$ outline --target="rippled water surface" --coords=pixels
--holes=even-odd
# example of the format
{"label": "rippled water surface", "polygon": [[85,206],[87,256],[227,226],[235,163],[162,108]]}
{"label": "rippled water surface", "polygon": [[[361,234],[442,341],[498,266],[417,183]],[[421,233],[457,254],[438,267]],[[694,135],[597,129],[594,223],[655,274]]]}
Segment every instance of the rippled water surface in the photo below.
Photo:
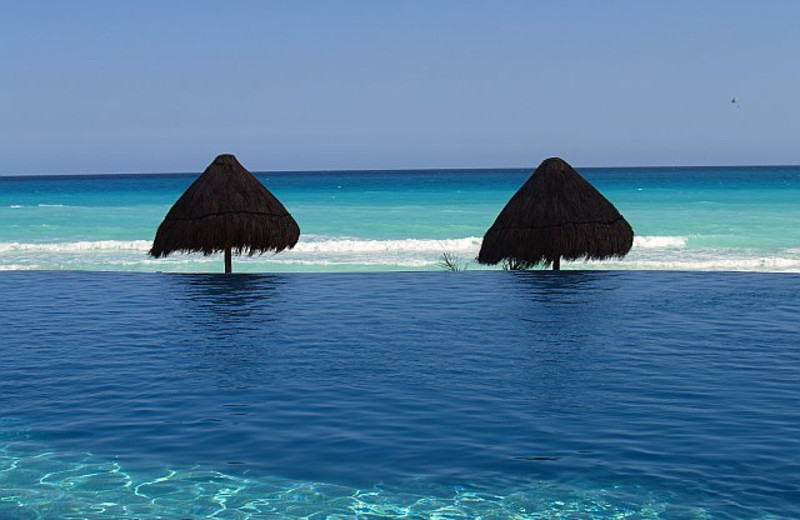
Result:
{"label": "rippled water surface", "polygon": [[795,519],[800,517],[800,299],[800,276],[789,274],[634,272],[467,272],[451,273],[301,274],[232,276],[51,272],[5,272],[0,277],[0,326],[3,342],[0,369],[0,518],[344,518]]}

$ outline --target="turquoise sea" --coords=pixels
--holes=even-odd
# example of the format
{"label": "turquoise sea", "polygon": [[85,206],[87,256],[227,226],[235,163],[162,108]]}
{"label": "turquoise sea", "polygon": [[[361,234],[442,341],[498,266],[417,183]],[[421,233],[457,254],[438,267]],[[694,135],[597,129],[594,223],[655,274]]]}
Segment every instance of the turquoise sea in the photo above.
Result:
{"label": "turquoise sea", "polygon": [[[454,254],[471,269],[481,268],[473,262],[483,234],[510,197],[532,172],[528,169],[491,170],[344,171],[259,173],[258,177],[282,200],[301,226],[302,236],[294,251],[236,260],[234,269],[241,272],[415,270],[435,270],[443,252]],[[637,232],[633,249],[626,259],[603,262],[565,264],[565,269],[800,271],[800,166],[777,167],[615,168],[579,168],[620,210]],[[186,272],[214,272],[222,270],[222,258],[185,255],[156,261],[146,255],[157,227],[167,211],[198,174],[0,177],[0,270],[57,269]]]}

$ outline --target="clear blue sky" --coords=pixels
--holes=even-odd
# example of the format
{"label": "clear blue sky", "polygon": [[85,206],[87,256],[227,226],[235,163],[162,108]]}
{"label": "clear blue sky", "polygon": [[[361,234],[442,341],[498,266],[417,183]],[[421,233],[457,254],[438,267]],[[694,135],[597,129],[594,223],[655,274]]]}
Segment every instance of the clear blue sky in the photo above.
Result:
{"label": "clear blue sky", "polygon": [[[559,155],[580,166],[633,165],[800,164],[800,1],[436,1],[77,1],[0,1],[0,174],[199,171],[219,152],[235,153],[250,170],[533,166],[546,156]],[[734,94],[740,99],[738,109],[729,102]]]}

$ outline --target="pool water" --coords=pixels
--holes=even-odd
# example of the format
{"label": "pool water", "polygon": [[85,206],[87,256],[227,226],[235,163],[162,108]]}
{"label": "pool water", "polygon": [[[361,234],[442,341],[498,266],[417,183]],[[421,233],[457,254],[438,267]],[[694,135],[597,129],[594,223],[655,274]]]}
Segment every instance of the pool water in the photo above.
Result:
{"label": "pool water", "polygon": [[0,314],[4,356],[0,365],[0,518],[231,518],[345,518],[794,519],[800,517],[800,298],[800,274],[587,271],[237,275],[35,272],[2,272]]}

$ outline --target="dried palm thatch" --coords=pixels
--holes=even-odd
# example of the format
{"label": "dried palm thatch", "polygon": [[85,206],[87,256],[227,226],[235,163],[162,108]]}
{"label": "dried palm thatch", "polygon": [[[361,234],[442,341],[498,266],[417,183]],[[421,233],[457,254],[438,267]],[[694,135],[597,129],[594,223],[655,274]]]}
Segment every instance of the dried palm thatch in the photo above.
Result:
{"label": "dried palm thatch", "polygon": [[554,269],[560,269],[560,259],[575,260],[580,258],[599,259],[624,256],[631,248],[633,241],[633,230],[616,208],[573,168],[560,158],[550,158],[543,161],[526,183],[515,193],[485,235],[478,258],[479,263],[494,264],[506,260],[514,264],[528,267],[539,264],[552,265]]}
{"label": "dried palm thatch", "polygon": [[226,272],[231,272],[231,253],[254,255],[272,251],[279,252],[296,244],[300,234],[299,226],[279,200],[271,193],[231,155],[219,155],[178,200],[170,210],[158,229],[150,254],[156,258],[165,257],[175,252],[199,252],[206,255],[225,251]]}

